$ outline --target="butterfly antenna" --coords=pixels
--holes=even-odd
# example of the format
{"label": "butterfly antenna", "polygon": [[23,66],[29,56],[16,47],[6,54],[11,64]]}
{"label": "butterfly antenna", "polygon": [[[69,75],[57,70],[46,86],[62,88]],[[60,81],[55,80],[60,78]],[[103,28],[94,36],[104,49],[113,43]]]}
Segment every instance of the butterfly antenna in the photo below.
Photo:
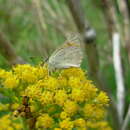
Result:
{"label": "butterfly antenna", "polygon": [[39,65],[44,66],[44,64],[48,62],[49,58],[48,56],[44,61],[41,61],[43,62]]}

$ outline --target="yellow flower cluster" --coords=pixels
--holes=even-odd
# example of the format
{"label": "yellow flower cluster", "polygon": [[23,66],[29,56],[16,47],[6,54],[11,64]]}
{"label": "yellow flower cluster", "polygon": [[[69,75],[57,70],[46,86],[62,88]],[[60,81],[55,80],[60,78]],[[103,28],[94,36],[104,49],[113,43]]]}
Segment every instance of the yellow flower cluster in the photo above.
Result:
{"label": "yellow flower cluster", "polygon": [[108,122],[104,121],[92,122],[94,121],[90,122],[92,121],[88,121],[87,124],[88,128],[93,128],[94,129],[98,128],[98,130],[111,130],[113,129],[109,126]]}
{"label": "yellow flower cluster", "polygon": [[29,83],[33,83],[37,81],[37,79],[41,79],[45,77],[47,75],[48,71],[47,69],[40,66],[36,67],[34,67],[28,64],[29,65],[25,64],[27,65],[19,65],[13,68],[14,74],[20,79],[24,82]]}
{"label": "yellow flower cluster", "polygon": [[9,108],[9,104],[4,104],[0,103],[0,111],[7,111]]}
{"label": "yellow flower cluster", "polygon": [[53,119],[47,114],[44,114],[40,115],[37,119],[36,126],[37,130],[39,128],[52,128],[53,124]]}
{"label": "yellow flower cluster", "polygon": [[[11,71],[0,70],[0,80],[2,88],[4,89],[13,91],[14,95],[13,100],[15,104],[20,104],[24,105],[21,102],[21,97],[26,95],[29,99],[28,104],[26,104],[27,107],[31,109],[31,119],[32,117],[36,118],[35,128],[39,130],[48,128],[54,130],[63,130],[61,129],[71,130],[74,128],[78,130],[87,130],[92,128],[96,129],[111,130],[107,122],[103,121],[106,115],[106,108],[109,103],[109,99],[106,93],[98,90],[92,82],[86,78],[86,73],[82,69],[78,68],[70,68],[61,70],[57,70],[52,72],[49,71],[47,66],[32,66],[27,64],[25,65],[18,65],[14,67]],[[15,101],[16,96],[18,99],[16,103],[16,99]],[[26,113],[26,106],[24,112]]]}
{"label": "yellow flower cluster", "polygon": [[0,119],[0,130],[22,130],[22,124],[18,123],[16,123],[16,121],[12,119],[12,117],[8,114],[6,115],[1,118]]}

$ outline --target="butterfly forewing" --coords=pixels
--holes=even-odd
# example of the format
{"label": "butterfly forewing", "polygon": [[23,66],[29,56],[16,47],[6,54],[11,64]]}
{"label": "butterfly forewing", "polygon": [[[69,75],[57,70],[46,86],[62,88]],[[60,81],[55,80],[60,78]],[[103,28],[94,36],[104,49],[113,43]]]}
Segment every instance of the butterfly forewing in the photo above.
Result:
{"label": "butterfly forewing", "polygon": [[74,42],[67,42],[65,43],[53,53],[49,59],[48,64],[49,62],[49,67],[50,65],[52,69],[52,67],[55,68],[60,68],[58,69],[63,68],[76,67],[80,67],[80,66],[82,59],[83,56],[80,43]]}

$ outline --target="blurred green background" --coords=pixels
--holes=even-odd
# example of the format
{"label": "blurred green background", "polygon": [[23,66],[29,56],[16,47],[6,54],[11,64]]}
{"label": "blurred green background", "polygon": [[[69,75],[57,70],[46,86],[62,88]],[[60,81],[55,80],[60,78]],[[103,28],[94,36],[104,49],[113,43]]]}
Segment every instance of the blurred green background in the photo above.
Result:
{"label": "blurred green background", "polygon": [[[16,52],[17,55],[21,57],[25,61],[33,65],[38,64],[43,61],[52,54],[55,49],[65,42],[66,38],[65,34],[70,32],[77,33],[78,31],[75,22],[65,0],[24,0],[0,0],[0,30],[11,44]],[[102,75],[106,80],[107,85],[112,93],[112,94],[116,101],[116,87],[115,74],[113,66],[113,59],[112,55],[113,51],[111,41],[108,34],[107,25],[104,17],[104,13],[101,7],[102,0],[81,0],[80,3],[85,17],[91,26],[95,29],[96,33],[96,43],[98,51],[99,57],[99,61],[100,65],[99,68]],[[130,98],[129,92],[130,94],[130,70],[127,53],[123,43],[121,43],[121,56],[123,72],[124,79],[126,92],[125,101],[126,103],[125,108],[126,112],[129,104]],[[7,69],[11,67],[6,57],[0,52],[0,67]],[[113,0],[116,11],[116,13],[120,26],[122,26],[123,22],[121,14],[119,10],[118,2],[115,0]],[[86,55],[84,55],[84,59],[82,64],[82,68],[89,71],[88,64],[88,60]]]}

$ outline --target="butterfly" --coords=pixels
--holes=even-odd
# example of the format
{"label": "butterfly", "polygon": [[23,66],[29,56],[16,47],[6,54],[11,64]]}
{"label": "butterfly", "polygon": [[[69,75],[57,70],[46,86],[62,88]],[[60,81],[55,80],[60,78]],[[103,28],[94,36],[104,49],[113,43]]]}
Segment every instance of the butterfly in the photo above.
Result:
{"label": "butterfly", "polygon": [[49,58],[47,62],[50,69],[51,68],[60,69],[65,68],[76,67],[80,67],[81,61],[82,63],[83,53],[81,47],[81,42],[80,44],[79,39],[74,38],[70,40],[69,40],[62,45],[62,46],[55,50]]}

